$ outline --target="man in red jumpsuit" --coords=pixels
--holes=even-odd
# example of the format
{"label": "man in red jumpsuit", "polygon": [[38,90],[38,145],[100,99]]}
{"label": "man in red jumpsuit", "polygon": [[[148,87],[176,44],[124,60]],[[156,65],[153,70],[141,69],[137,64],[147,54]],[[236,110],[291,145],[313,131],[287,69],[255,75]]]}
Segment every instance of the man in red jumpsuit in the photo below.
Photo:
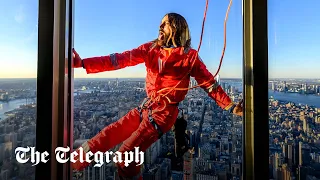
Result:
{"label": "man in red jumpsuit", "polygon": [[[178,115],[178,103],[184,99],[188,91],[190,77],[194,77],[197,82],[222,109],[227,110],[234,114],[242,116],[242,108],[241,104],[234,104],[218,83],[214,79],[213,75],[209,72],[199,56],[197,51],[191,48],[191,38],[187,22],[181,15],[174,13],[168,13],[161,21],[158,38],[154,41],[143,44],[134,49],[120,53],[116,53],[105,56],[96,57],[81,59],[77,52],[74,50],[74,67],[83,67],[88,74],[106,71],[112,71],[139,64],[144,63],[147,71],[146,82],[146,92],[148,97],[147,102],[143,104],[139,107],[131,110],[123,117],[106,127],[99,133],[82,145],[85,152],[91,151],[93,153],[98,151],[103,152],[107,151],[122,142],[119,152],[132,151],[138,146],[140,151],[144,151],[148,148],[164,134],[170,130],[174,125]],[[142,179],[139,166],[133,162],[127,167],[122,163],[117,163],[119,176],[123,179]],[[81,170],[90,164],[86,163],[81,163],[78,161],[73,164],[73,169]]]}

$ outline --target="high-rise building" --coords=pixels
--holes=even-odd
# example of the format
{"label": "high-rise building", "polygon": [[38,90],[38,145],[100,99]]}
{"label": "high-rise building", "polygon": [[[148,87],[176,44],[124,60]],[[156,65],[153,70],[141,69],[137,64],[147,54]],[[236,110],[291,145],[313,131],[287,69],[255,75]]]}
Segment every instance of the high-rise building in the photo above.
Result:
{"label": "high-rise building", "polygon": [[9,174],[10,176],[9,171],[10,170],[4,170],[2,171],[1,172],[1,180],[9,180],[10,179]]}
{"label": "high-rise building", "polygon": [[296,168],[299,164],[299,143],[296,139],[293,144],[293,163]]}
{"label": "high-rise building", "polygon": [[300,156],[301,154],[300,160],[302,161],[301,164],[301,165],[305,165],[306,166],[310,165],[311,158],[310,153],[311,151],[309,147],[304,147],[302,144],[301,152]]}
{"label": "high-rise building", "polygon": [[306,132],[307,132],[308,124],[307,119],[303,119],[303,131]]}
{"label": "high-rise building", "polygon": [[320,116],[315,116],[315,123],[319,124],[320,122]]}
{"label": "high-rise building", "polygon": [[288,163],[288,147],[287,143],[284,143],[282,147],[283,152],[282,152],[284,156],[284,162],[287,163]]}
{"label": "high-rise building", "polygon": [[241,174],[241,164],[237,163],[233,163],[232,165],[231,163],[231,174],[234,176],[240,176]]}
{"label": "high-rise building", "polygon": [[170,179],[172,174],[171,169],[171,160],[167,158],[163,159],[163,160],[160,167],[161,173],[161,180],[166,180]]}
{"label": "high-rise building", "polygon": [[273,80],[271,83],[271,88],[274,92],[275,90],[275,82]]}
{"label": "high-rise building", "polygon": [[286,92],[287,90],[287,86],[286,81],[284,81],[283,86],[283,91]]}
{"label": "high-rise building", "polygon": [[274,179],[279,179],[281,175],[281,168],[284,163],[284,159],[282,154],[280,153],[275,153],[274,157],[273,176]]}
{"label": "high-rise building", "polygon": [[199,174],[197,172],[196,177],[196,179],[194,180],[218,180],[219,179],[217,175],[213,175]]}
{"label": "high-rise building", "polygon": [[119,80],[120,79],[116,78],[116,87],[119,87]]}
{"label": "high-rise building", "polygon": [[86,168],[85,169],[83,172],[83,180],[104,180],[105,178],[105,164],[104,164],[100,167],[94,167],[91,165]]}
{"label": "high-rise building", "polygon": [[293,164],[293,160],[294,156],[293,151],[293,147],[292,143],[289,143],[288,146],[287,151],[288,149],[288,154],[287,152],[288,156],[288,166],[291,168]]}
{"label": "high-rise building", "polygon": [[17,147],[17,133],[10,133],[9,136],[10,141],[12,144],[12,157],[15,157],[15,150]]}
{"label": "high-rise building", "polygon": [[184,178],[184,173],[179,171],[172,171],[172,173],[171,180],[183,180]]}
{"label": "high-rise building", "polygon": [[143,179],[146,180],[162,180],[161,175],[161,168],[160,170],[159,166],[155,165],[157,166],[154,166],[150,168],[143,173]]}
{"label": "high-rise building", "polygon": [[160,153],[161,149],[160,143],[161,141],[159,140],[154,143],[146,150],[145,155],[145,162],[144,164],[148,166],[150,166],[155,163],[156,160]]}
{"label": "high-rise building", "polygon": [[317,85],[316,88],[316,93],[320,93],[320,85]]}
{"label": "high-rise building", "polygon": [[184,172],[184,180],[193,180],[195,179],[194,164],[194,153],[195,155],[194,149],[192,149],[188,151],[184,154],[184,164],[183,168]]}
{"label": "high-rise building", "polygon": [[308,169],[306,167],[300,166],[299,166],[297,170],[297,176],[298,176],[297,180],[306,180],[307,179]]}
{"label": "high-rise building", "polygon": [[236,91],[235,86],[231,86],[230,92],[233,93],[237,92]]}
{"label": "high-rise building", "polygon": [[221,85],[224,91],[227,91],[227,87],[225,82],[222,82]]}
{"label": "high-rise building", "polygon": [[287,164],[283,164],[282,167],[281,172],[282,170],[281,176],[283,176],[279,179],[284,180],[292,180],[291,176],[291,172],[290,169]]}
{"label": "high-rise building", "polygon": [[308,92],[307,83],[306,83],[302,85],[302,89],[304,93],[307,93]]}
{"label": "high-rise building", "polygon": [[303,142],[300,141],[299,144],[299,166],[302,166],[303,164],[303,154],[302,149],[303,151],[302,147],[303,149]]}

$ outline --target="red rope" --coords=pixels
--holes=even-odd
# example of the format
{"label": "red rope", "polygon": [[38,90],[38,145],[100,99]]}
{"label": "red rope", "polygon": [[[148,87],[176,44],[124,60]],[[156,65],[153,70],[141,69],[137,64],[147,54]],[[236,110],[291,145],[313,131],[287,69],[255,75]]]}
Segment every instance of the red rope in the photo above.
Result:
{"label": "red rope", "polygon": [[208,7],[209,0],[206,0],[206,5],[205,9],[204,14],[202,25],[201,36],[200,37],[200,41],[198,47],[198,51],[197,49],[198,53],[200,50],[201,44],[202,46],[202,41],[204,29],[206,18]]}

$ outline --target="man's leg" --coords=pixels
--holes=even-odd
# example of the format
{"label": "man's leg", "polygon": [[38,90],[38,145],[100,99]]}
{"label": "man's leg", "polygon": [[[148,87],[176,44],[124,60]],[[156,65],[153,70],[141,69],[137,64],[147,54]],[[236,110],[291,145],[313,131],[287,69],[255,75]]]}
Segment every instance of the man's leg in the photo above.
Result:
{"label": "man's leg", "polygon": [[[136,131],[140,124],[140,114],[138,110],[134,109],[130,111],[124,116],[117,121],[109,125],[102,130],[95,136],[85,143],[82,146],[85,152],[92,151],[90,152],[95,153],[98,151],[103,152],[107,151],[118,144],[122,142],[131,136],[132,133]],[[81,163],[79,160],[79,156],[78,156],[74,159],[77,159],[76,163],[72,163],[73,169],[80,170],[81,170],[89,165],[89,163],[85,162]],[[77,151],[79,155],[79,147]],[[82,156],[85,157],[85,154]]]}
{"label": "man's leg", "polygon": [[[151,145],[159,139],[159,135],[158,132],[150,122],[148,121],[146,112],[144,110],[144,118],[139,127],[127,140],[123,142],[122,146],[119,148],[119,152],[123,153],[122,154],[126,151],[130,151],[134,152],[134,147],[139,147],[139,151],[145,152]],[[117,165],[118,169],[118,173],[120,180],[138,180],[142,179],[141,175],[140,174],[141,167],[136,165],[140,164],[133,161],[126,167],[124,163],[125,162],[119,163]],[[124,159],[124,155],[123,158],[121,159]]]}
{"label": "man's leg", "polygon": [[183,117],[178,117],[172,129],[174,133],[175,143],[175,154],[178,159],[181,159],[186,152],[188,151],[189,147],[189,143],[190,139],[188,135],[186,134],[187,122]]}

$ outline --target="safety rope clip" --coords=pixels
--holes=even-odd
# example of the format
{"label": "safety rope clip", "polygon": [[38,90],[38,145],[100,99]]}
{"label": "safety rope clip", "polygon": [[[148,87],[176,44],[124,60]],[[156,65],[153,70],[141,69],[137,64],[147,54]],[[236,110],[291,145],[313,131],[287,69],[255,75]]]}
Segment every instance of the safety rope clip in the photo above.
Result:
{"label": "safety rope clip", "polygon": [[148,120],[149,118],[149,122],[152,122],[150,123],[154,122],[154,121],[151,115],[149,115]]}

